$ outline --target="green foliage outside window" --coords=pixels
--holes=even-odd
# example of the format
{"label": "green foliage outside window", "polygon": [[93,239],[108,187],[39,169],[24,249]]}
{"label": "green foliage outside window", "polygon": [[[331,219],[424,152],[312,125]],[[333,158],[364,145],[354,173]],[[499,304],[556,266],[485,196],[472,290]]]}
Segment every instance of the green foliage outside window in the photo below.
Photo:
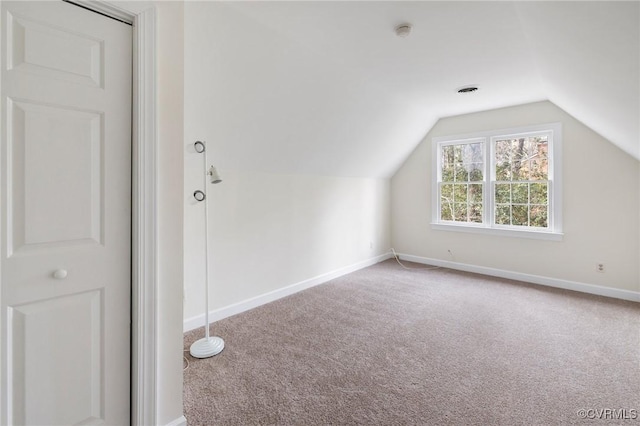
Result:
{"label": "green foliage outside window", "polygon": [[484,149],[484,143],[463,143],[465,144],[446,145],[441,148],[440,219],[446,221],[483,223],[483,201],[484,159],[483,155]]}

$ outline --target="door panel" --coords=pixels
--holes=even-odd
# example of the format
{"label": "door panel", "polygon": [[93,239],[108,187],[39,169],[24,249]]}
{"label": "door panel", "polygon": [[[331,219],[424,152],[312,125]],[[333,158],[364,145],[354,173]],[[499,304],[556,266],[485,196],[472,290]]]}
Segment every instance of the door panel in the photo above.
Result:
{"label": "door panel", "polygon": [[[13,166],[11,195],[8,202],[13,213],[8,225],[13,235],[12,252],[24,250],[30,246],[46,244],[61,246],[68,242],[84,241],[88,243],[100,243],[102,226],[101,213],[101,182],[102,148],[101,113],[75,110],[56,106],[9,100],[8,110],[12,117],[8,140],[10,153],[7,160]],[[51,226],[51,217],[56,218],[56,226]]]}
{"label": "door panel", "polygon": [[[8,69],[17,69],[50,77],[65,79],[69,81],[102,87],[103,61],[103,44],[100,40],[86,35],[74,33],[64,28],[57,28],[53,25],[33,21],[28,18],[15,17],[10,12],[7,16],[8,40]],[[50,52],[57,52],[53,56]]]}
{"label": "door panel", "polygon": [[101,368],[104,352],[101,336],[103,323],[101,291],[92,291],[58,298],[45,300],[9,308],[9,325],[10,333],[9,346],[13,348],[8,361],[10,371],[14,373],[11,381],[15,424],[47,425],[52,424],[68,425],[75,424],[99,424],[103,414],[102,398],[104,385]]}
{"label": "door panel", "polygon": [[132,27],[61,1],[2,2],[2,44],[0,184],[0,303],[1,357],[0,424],[128,424],[130,420],[130,329],[131,113]]}

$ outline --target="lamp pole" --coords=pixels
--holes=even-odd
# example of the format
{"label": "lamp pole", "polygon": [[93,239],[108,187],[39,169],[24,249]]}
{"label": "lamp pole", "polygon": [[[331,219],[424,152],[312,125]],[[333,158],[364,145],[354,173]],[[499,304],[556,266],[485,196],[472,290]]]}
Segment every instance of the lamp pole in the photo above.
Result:
{"label": "lamp pole", "polygon": [[204,187],[204,191],[194,191],[194,198],[199,202],[204,201],[205,224],[204,228],[205,248],[205,337],[194,342],[190,347],[190,354],[196,358],[207,358],[219,354],[224,348],[224,340],[216,336],[210,336],[209,311],[209,243],[208,224],[209,220],[208,215],[208,198],[206,193],[206,189],[208,177],[210,177],[212,185],[222,182],[214,166],[207,170],[208,158],[205,142],[197,141],[194,145],[196,152],[203,154]]}

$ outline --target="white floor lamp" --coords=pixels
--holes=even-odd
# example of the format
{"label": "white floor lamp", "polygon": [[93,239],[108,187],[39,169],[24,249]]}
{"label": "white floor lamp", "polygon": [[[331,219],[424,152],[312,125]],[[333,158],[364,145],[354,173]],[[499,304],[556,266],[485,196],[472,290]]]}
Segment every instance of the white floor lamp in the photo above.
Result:
{"label": "white floor lamp", "polygon": [[204,187],[204,191],[196,190],[193,195],[198,202],[204,201],[205,205],[205,227],[204,231],[205,243],[205,275],[206,279],[205,284],[205,337],[194,342],[190,347],[190,354],[196,358],[206,358],[219,354],[224,348],[224,341],[221,337],[210,336],[209,326],[209,287],[208,224],[208,198],[206,194],[207,179],[214,185],[222,181],[215,167],[211,166],[207,169],[208,162],[205,142],[198,141],[193,145],[197,153],[203,154]]}

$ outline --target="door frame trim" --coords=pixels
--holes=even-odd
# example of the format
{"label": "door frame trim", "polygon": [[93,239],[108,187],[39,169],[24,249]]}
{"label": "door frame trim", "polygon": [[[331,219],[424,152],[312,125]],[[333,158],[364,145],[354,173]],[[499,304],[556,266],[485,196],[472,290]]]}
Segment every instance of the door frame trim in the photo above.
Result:
{"label": "door frame trim", "polygon": [[131,319],[131,425],[157,425],[158,345],[158,331],[156,326],[158,318],[157,296],[158,290],[158,248],[157,135],[157,119],[156,10],[153,6],[134,11],[129,5],[137,6],[131,2],[114,4],[110,1],[96,0],[79,0],[82,6],[133,24],[132,123],[132,280]]}
{"label": "door frame trim", "polygon": [[158,231],[157,154],[156,65],[156,8],[148,8],[135,15],[133,37],[134,45],[132,145],[132,314],[131,377],[131,417],[133,425],[146,425],[157,424],[157,378],[158,338],[156,325],[158,320],[157,294],[158,290]]}

